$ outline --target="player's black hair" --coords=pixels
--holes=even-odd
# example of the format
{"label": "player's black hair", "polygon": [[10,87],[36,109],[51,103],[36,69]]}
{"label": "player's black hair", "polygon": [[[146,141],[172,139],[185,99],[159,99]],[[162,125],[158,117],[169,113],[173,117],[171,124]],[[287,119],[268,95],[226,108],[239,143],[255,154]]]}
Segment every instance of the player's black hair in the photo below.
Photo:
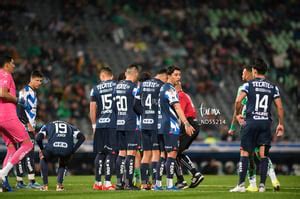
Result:
{"label": "player's black hair", "polygon": [[35,70],[31,72],[31,78],[35,78],[36,77],[41,78],[45,77],[44,76],[42,72],[38,70]]}
{"label": "player's black hair", "polygon": [[135,69],[138,71],[140,71],[140,67],[141,68],[139,65],[135,64],[129,64],[131,65],[127,66],[126,70]]}
{"label": "player's black hair", "polygon": [[112,69],[110,67],[106,66],[105,66],[101,68],[99,72],[99,73],[104,72],[109,73],[107,74],[113,75]]}
{"label": "player's black hair", "polygon": [[144,71],[144,73],[143,71],[139,77],[139,81],[142,82],[147,80],[151,78],[151,73],[147,71]]}
{"label": "player's black hair", "polygon": [[268,67],[264,60],[260,58],[255,58],[250,65],[253,68],[257,70],[258,74],[264,75],[267,72],[268,68]]}
{"label": "player's black hair", "polygon": [[249,73],[250,72],[252,71],[252,67],[248,64],[243,64],[242,67],[242,69],[246,69]]}
{"label": "player's black hair", "polygon": [[9,55],[7,54],[6,54],[0,57],[0,67],[3,68],[5,64],[11,62],[13,58]]}
{"label": "player's black hair", "polygon": [[167,70],[167,75],[171,75],[175,70],[179,70],[180,71],[181,70],[178,66],[172,65],[168,67]]}
{"label": "player's black hair", "polygon": [[155,73],[158,75],[159,74],[167,74],[167,69],[165,68],[163,68],[159,70]]}
{"label": "player's black hair", "polygon": [[126,72],[121,72],[119,75],[117,80],[120,81],[125,79],[126,78],[125,73]]}

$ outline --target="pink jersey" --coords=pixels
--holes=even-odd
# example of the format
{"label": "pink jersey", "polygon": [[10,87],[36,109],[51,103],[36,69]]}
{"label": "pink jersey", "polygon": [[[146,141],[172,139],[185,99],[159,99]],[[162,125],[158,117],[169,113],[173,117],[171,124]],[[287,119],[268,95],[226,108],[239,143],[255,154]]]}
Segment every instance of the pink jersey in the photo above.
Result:
{"label": "pink jersey", "polygon": [[[0,98],[0,122],[18,118],[17,115],[16,108],[16,104],[5,100],[2,98]],[[0,69],[0,88],[7,88],[9,92],[12,96],[16,96],[16,89],[15,84],[13,78],[11,74],[7,72],[2,69]]]}

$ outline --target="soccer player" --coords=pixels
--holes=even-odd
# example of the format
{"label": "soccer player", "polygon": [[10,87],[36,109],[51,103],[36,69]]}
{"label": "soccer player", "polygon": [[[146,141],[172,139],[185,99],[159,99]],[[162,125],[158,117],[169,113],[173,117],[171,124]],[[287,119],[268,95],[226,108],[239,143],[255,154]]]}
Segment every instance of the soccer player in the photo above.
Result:
{"label": "soccer player", "polygon": [[[28,104],[21,97],[20,99],[16,98],[16,89],[12,74],[15,68],[15,66],[13,58],[9,56],[4,56],[0,58],[0,124],[0,133],[7,147],[7,152],[3,163],[3,167],[0,171],[0,181],[2,181],[2,191],[12,191],[8,183],[7,176],[9,172],[18,162],[24,158],[27,153],[34,147],[27,132],[23,124],[19,120],[17,115],[16,104],[22,105],[25,109],[29,108]],[[15,144],[19,144],[20,146],[16,151]]]}
{"label": "soccer player", "polygon": [[[138,148],[138,140],[139,138],[137,128],[137,122],[138,110],[136,110],[136,95],[138,91],[137,84],[135,83],[138,79],[139,73],[139,67],[136,65],[129,65],[126,70],[125,74],[126,78],[118,83],[116,87],[116,98],[115,96],[117,111],[117,131],[119,150],[119,155],[116,162],[116,168],[117,180],[116,189],[138,190],[138,188],[133,185],[134,163],[135,161],[135,155]],[[126,169],[125,180],[125,186],[124,188],[123,176]]]}
{"label": "soccer player", "polygon": [[[179,82],[174,86],[177,92],[179,97],[179,102],[184,113],[184,114],[189,122],[194,128],[195,130],[192,136],[188,136],[185,132],[185,128],[181,125],[181,131],[179,139],[179,145],[178,154],[176,160],[176,173],[178,181],[177,180],[176,187],[182,189],[189,188],[187,187],[193,188],[197,187],[203,180],[204,176],[199,172],[190,159],[186,154],[183,154],[184,151],[189,148],[189,147],[199,134],[200,128],[199,124],[197,120],[197,113],[194,105],[189,95],[182,90],[181,82]],[[185,168],[193,175],[190,186],[189,187],[184,179],[182,170],[182,166]]]}
{"label": "soccer player", "polygon": [[[255,154],[257,158],[260,159],[259,154],[259,148],[256,147],[255,150],[256,153],[249,154],[249,164],[248,175],[249,183],[250,183],[246,190],[251,192],[255,192],[259,190],[258,189],[256,183],[256,166],[254,158]],[[271,159],[268,156],[268,163],[269,161],[268,168],[268,175],[270,176],[272,184],[275,190],[279,190],[280,186],[280,184],[276,176]],[[242,76],[242,80],[245,82],[249,81],[253,79],[252,70],[252,68],[248,65],[244,65],[243,68]],[[237,127],[236,113],[234,112],[232,119],[232,120],[228,133],[229,135],[233,135],[235,132]],[[241,114],[242,114],[245,119],[246,115],[246,111],[247,97],[245,97],[241,102],[243,106]],[[237,93],[237,97],[240,93],[242,88],[242,86],[240,86]],[[241,154],[243,154],[242,150],[241,149]],[[242,131],[239,133],[242,134]]]}
{"label": "soccer player", "polygon": [[[72,154],[74,154],[84,141],[85,137],[83,133],[81,133],[79,129],[72,125],[63,121],[53,121],[43,126],[40,130],[36,137],[36,141],[40,149],[40,159],[41,173],[43,181],[43,185],[41,188],[42,191],[48,191],[48,162],[54,159],[54,158],[58,158],[59,166],[57,173],[57,182],[56,191],[64,191],[63,181],[66,170],[67,165],[71,158]],[[46,138],[49,140],[44,147],[43,143],[43,139]],[[78,139],[76,143],[74,143],[74,139]]]}
{"label": "soccer player", "polygon": [[[278,87],[264,78],[268,68],[266,63],[260,58],[254,60],[251,66],[254,79],[243,84],[241,91],[236,100],[235,105],[235,111],[237,114],[236,118],[240,125],[242,125],[241,145],[242,151],[239,167],[239,181],[237,186],[229,191],[232,192],[245,192],[245,178],[247,173],[249,161],[249,154],[253,153],[256,146],[259,146],[260,162],[260,177],[259,192],[265,192],[265,184],[268,168],[268,153],[270,148],[272,136],[271,133],[271,104],[274,102],[278,114],[279,122],[276,129],[276,136],[283,136],[284,132],[284,127],[283,123],[284,113]],[[241,113],[242,106],[241,102],[247,96],[246,113],[245,119]]]}
{"label": "soccer player", "polygon": [[[34,144],[36,121],[38,100],[37,98],[36,91],[41,86],[43,79],[43,74],[39,71],[32,71],[29,84],[24,87],[19,93],[19,98],[21,98],[29,104],[29,108],[25,110],[23,106],[17,106],[17,110],[18,116],[20,120],[25,126],[27,130],[33,144]],[[17,177],[17,183],[16,188],[27,188],[40,189],[41,185],[35,181],[34,158],[34,147],[23,160],[17,164],[16,169]],[[27,186],[23,182],[24,169],[26,168],[28,175],[29,182]]]}
{"label": "soccer player", "polygon": [[[175,167],[175,162],[179,145],[180,124],[179,118],[183,124],[187,135],[191,136],[195,130],[191,125],[186,118],[180,105],[177,93],[174,87],[181,79],[181,72],[179,67],[175,66],[169,66],[167,70],[168,80],[165,84],[161,87],[159,97],[159,115],[158,128],[161,133],[163,133],[164,138],[165,150],[167,153],[167,159],[165,164],[166,168],[167,178],[167,190],[179,190],[173,184],[173,178]],[[157,179],[156,183],[155,190],[163,190]]]}
{"label": "soccer player", "polygon": [[[93,186],[93,190],[115,190],[115,187],[111,183],[111,174],[113,170],[117,149],[116,122],[116,109],[114,101],[114,95],[115,89],[117,82],[113,80],[113,75],[112,70],[108,67],[104,67],[100,69],[99,76],[101,82],[97,85],[92,88],[90,96],[91,97],[90,108],[90,117],[94,134],[94,152],[97,153],[95,160],[95,182]],[[105,180],[104,185],[102,185],[101,176],[104,169],[105,175]]]}
{"label": "soccer player", "polygon": [[142,82],[141,83],[140,92],[142,108],[142,117],[141,121],[142,137],[142,141],[143,157],[141,162],[141,166],[142,190],[150,190],[149,183],[149,178],[150,162],[152,162],[152,182],[155,183],[156,173],[156,168],[159,160],[160,154],[158,140],[157,128],[158,122],[158,102],[160,89],[163,84],[167,81],[167,73],[166,69],[161,69],[163,70],[158,71],[155,77]]}

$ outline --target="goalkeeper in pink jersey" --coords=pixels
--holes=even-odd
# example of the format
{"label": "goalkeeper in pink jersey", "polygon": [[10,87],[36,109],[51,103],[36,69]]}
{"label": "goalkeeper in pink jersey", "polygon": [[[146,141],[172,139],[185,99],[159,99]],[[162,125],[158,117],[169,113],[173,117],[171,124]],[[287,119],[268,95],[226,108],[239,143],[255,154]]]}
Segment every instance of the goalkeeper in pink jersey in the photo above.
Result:
{"label": "goalkeeper in pink jersey", "polygon": [[[7,191],[11,191],[10,187],[7,180],[7,176],[9,172],[19,161],[23,159],[28,152],[34,147],[27,132],[23,124],[19,120],[17,115],[16,104],[20,104],[22,106],[26,109],[28,106],[23,98],[19,100],[16,96],[16,89],[12,74],[15,68],[14,60],[9,56],[4,56],[0,57],[0,134],[7,147],[7,153],[3,163],[3,167],[0,171],[0,181],[2,181],[2,187],[0,188],[0,192]],[[15,144],[20,144],[20,149],[19,147],[16,151]]]}

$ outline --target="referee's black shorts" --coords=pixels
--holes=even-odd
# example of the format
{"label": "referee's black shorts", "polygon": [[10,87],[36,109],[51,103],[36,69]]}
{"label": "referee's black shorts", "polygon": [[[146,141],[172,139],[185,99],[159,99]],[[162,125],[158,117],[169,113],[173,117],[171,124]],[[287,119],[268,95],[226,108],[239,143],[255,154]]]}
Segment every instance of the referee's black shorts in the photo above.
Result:
{"label": "referee's black shorts", "polygon": [[179,139],[179,145],[178,154],[182,153],[184,151],[189,148],[192,143],[197,137],[200,131],[200,125],[197,119],[189,117],[187,119],[191,125],[192,125],[195,130],[192,136],[189,136],[186,134],[184,125],[181,125],[181,131]]}

